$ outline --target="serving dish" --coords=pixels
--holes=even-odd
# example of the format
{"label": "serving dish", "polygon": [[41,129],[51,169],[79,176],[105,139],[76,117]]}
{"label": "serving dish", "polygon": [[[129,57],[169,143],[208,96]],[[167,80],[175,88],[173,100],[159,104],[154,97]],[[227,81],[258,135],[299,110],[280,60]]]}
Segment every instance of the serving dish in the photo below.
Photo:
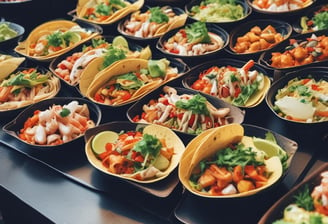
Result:
{"label": "serving dish", "polygon": [[[150,47],[144,48],[132,42],[127,40],[121,36],[103,36],[99,35],[59,56],[52,60],[48,68],[65,83],[70,86],[78,87],[80,78],[87,73],[92,73],[96,77],[96,73],[108,66],[113,65],[109,63],[105,63],[105,57],[112,63],[121,57],[140,57],[146,59],[150,58],[152,54],[149,48]],[[109,56],[115,54],[119,55],[117,58]]]}
{"label": "serving dish", "polygon": [[281,3],[277,3],[268,1],[250,0],[247,0],[247,3],[251,6],[254,11],[262,14],[267,15],[273,16],[274,15],[285,16],[289,17],[290,16],[296,15],[301,13],[305,10],[313,5],[316,1],[317,0],[310,0],[302,1],[304,0],[290,1],[286,1]]}
{"label": "serving dish", "polygon": [[[192,23],[188,23],[183,27],[172,30],[166,33],[160,37],[156,44],[156,47],[160,52],[169,57],[174,57],[179,58],[188,63],[193,64],[202,60],[206,60],[211,57],[218,56],[228,44],[229,40],[229,34],[225,30],[218,26],[213,24],[204,24],[205,28],[203,28],[202,22],[196,22]],[[174,42],[172,47],[172,43],[167,44],[169,40],[176,35],[180,35],[177,33],[184,33],[188,26],[191,30],[195,27],[200,30],[196,31],[199,32],[203,29],[202,34],[207,33],[214,42],[210,44],[197,43],[199,44],[193,44],[194,48],[190,53],[182,47],[175,46]]]}
{"label": "serving dish", "polygon": [[[204,131],[211,128],[232,123],[243,123],[245,112],[230,104],[210,96],[200,94],[196,91],[179,87],[172,87],[167,85],[163,85],[154,91],[146,95],[130,107],[127,111],[127,117],[131,122],[140,123],[154,123],[168,127],[177,132],[180,137],[186,141],[188,141]],[[183,98],[192,105],[190,109],[177,109],[183,107],[181,104],[179,107],[177,101],[184,102]],[[202,113],[200,108],[204,108],[204,107],[209,109],[213,121],[208,117]],[[204,116],[208,118],[206,127],[204,127],[200,124],[201,116]],[[192,111],[196,111],[201,114],[200,117],[190,115]],[[159,118],[154,117],[154,114],[158,114]],[[205,103],[206,106],[203,107],[201,102]],[[167,117],[166,117],[167,113],[171,114]],[[182,121],[184,118],[185,116],[186,121]],[[156,107],[157,100],[159,102]],[[164,110],[164,105],[167,105]],[[185,99],[190,98],[189,101]],[[213,106],[209,106],[210,103]]]}
{"label": "serving dish", "polygon": [[[145,42],[148,44],[153,43],[155,44],[159,37],[170,30],[183,26],[187,20],[187,16],[182,9],[176,7],[166,6],[158,7],[160,6],[148,7],[145,6],[140,10],[131,14],[119,22],[117,28],[118,32],[126,37],[126,38],[140,42]],[[166,19],[153,19],[153,15],[165,17],[164,15],[167,15]],[[150,22],[151,18],[155,21]],[[163,14],[159,13],[162,12]]]}
{"label": "serving dish", "polygon": [[[182,141],[173,131],[168,128],[157,125],[150,124],[150,125],[145,124],[141,125],[131,123],[124,121],[115,123],[106,123],[94,128],[87,130],[85,137],[85,152],[88,160],[93,167],[102,172],[110,176],[143,184],[148,184],[160,181],[168,177],[177,167],[185,147]],[[156,153],[157,147],[161,150]],[[143,149],[143,145],[148,147]],[[112,146],[108,148],[109,143]],[[145,149],[149,150],[146,153]]]}
{"label": "serving dish", "polygon": [[193,0],[185,5],[185,10],[191,20],[198,21],[202,21],[207,23],[211,23],[219,25],[226,29],[231,28],[231,25],[235,25],[239,22],[244,20],[252,13],[252,9],[246,2],[241,0],[227,1],[222,1],[219,3],[214,3],[210,1],[202,0]]}
{"label": "serving dish", "polygon": [[[1,98],[0,111],[2,113],[10,113],[16,110],[19,110],[30,105],[41,101],[47,99],[49,99],[57,95],[61,88],[60,81],[57,77],[52,74],[49,70],[42,66],[30,67],[19,67],[16,62],[13,66],[17,66],[18,68],[11,72],[3,74],[7,76],[2,77],[1,82],[1,90],[2,94]],[[20,62],[20,59],[17,60]]]}
{"label": "serving dish", "polygon": [[[182,81],[183,86],[187,88],[196,90],[215,97],[242,108],[248,108],[255,107],[263,101],[271,83],[268,72],[263,68],[252,60],[246,61],[228,58],[221,58],[223,59],[212,60],[194,67],[186,73]],[[241,70],[245,71],[248,75],[248,77],[252,77],[254,74],[258,74],[258,78],[249,78],[249,80],[253,80],[251,85],[258,85],[258,88],[251,88],[255,91],[250,91],[249,94],[244,93],[250,97],[246,98],[243,98],[243,92],[238,90],[232,91],[237,88],[227,84],[221,84],[225,76],[229,76],[231,72],[235,72],[235,77],[238,77]],[[244,79],[238,78],[236,79],[240,86],[249,86],[249,84],[245,84]],[[217,84],[213,86],[212,82]],[[221,73],[226,74],[224,77]]]}
{"label": "serving dish", "polygon": [[33,0],[1,0],[0,3],[1,4],[19,4],[20,3],[32,1]]}
{"label": "serving dish", "polygon": [[295,21],[293,23],[293,28],[295,32],[300,33],[314,32],[319,30],[328,29],[327,24],[328,22],[325,15],[323,14],[326,14],[328,10],[328,4],[323,4],[313,7],[309,8],[308,10]]}
{"label": "serving dish", "polygon": [[317,66],[324,65],[328,61],[327,52],[327,45],[326,43],[328,39],[327,37],[328,31],[326,30],[319,31],[291,36],[291,37],[283,41],[278,45],[266,51],[261,54],[258,62],[265,67],[278,73],[276,76],[275,80],[284,74],[293,70],[311,66]]}
{"label": "serving dish", "polygon": [[[87,1],[83,0],[78,0],[77,4],[75,9],[67,13],[71,16],[76,20],[96,24],[102,26],[107,26],[113,24],[131,13],[136,11],[140,9],[144,4],[144,0],[125,0],[119,1],[115,4],[116,3],[111,4],[110,1],[100,1],[100,2],[92,0]],[[103,2],[107,2],[111,7],[103,7]],[[100,8],[97,11],[97,7]]]}
{"label": "serving dish", "polygon": [[[287,170],[289,165],[287,164],[288,156],[287,152],[278,144],[272,132],[265,133],[265,138],[261,138],[253,135],[249,136],[244,133],[244,127],[240,124],[230,124],[223,126],[211,129],[205,133],[194,138],[187,146],[185,151],[182,156],[179,167],[179,179],[188,191],[198,196],[213,199],[248,197],[257,194],[270,188],[281,180]],[[257,167],[258,166],[267,171],[261,173]],[[241,159],[245,156],[247,159]],[[248,179],[244,177],[248,175]]]}
{"label": "serving dish", "polygon": [[[101,120],[101,111],[99,107],[86,99],[74,97],[52,97],[54,98],[44,100],[31,105],[18,114],[18,116],[3,126],[2,130],[6,133],[25,145],[36,151],[43,152],[64,149],[64,147],[71,145],[82,139],[86,129],[98,125]],[[48,139],[42,143],[44,137],[48,137],[52,135],[60,138],[54,139],[54,142],[47,144]],[[31,134],[29,132],[28,127],[30,127]],[[43,131],[39,129],[44,128]]]}
{"label": "serving dish", "polygon": [[[314,126],[319,125],[323,127],[327,124],[328,120],[326,115],[327,111],[327,106],[324,104],[328,101],[324,97],[324,93],[327,88],[328,82],[328,71],[327,67],[309,67],[288,73],[284,76],[274,82],[271,86],[267,94],[265,99],[268,106],[275,115],[281,119],[289,123],[310,126]],[[319,83],[320,80],[321,86]]]}
{"label": "serving dish", "polygon": [[[306,198],[308,202],[311,198],[310,194],[314,191],[315,187],[321,185],[324,178],[325,180],[328,168],[327,162],[319,167],[315,170],[307,177],[300,183],[295,186],[287,193],[281,198],[273,204],[271,208],[265,213],[259,221],[258,224],[273,223],[282,219],[285,213],[289,212],[290,216],[289,221],[293,222],[299,219],[305,222],[309,220],[310,212],[303,212],[309,209],[302,209],[295,206],[296,201],[298,196],[298,202],[300,203],[301,197]],[[318,213],[315,214],[312,210],[311,212],[313,216],[318,215]],[[323,219],[327,220],[327,214],[324,214],[325,218]],[[317,220],[322,220],[322,218],[317,217]],[[305,205],[304,199],[302,204]],[[316,205],[318,208],[319,210],[319,205]],[[306,204],[310,207],[309,203]],[[286,222],[288,219],[286,216]],[[302,216],[303,218],[299,217]],[[325,210],[325,208],[322,209]]]}
{"label": "serving dish", "polygon": [[[74,22],[69,20],[61,19],[54,19],[41,24],[34,28],[29,34],[26,39],[19,43],[14,49],[17,53],[24,56],[36,61],[43,62],[49,62],[56,57],[68,51],[74,47],[77,46],[102,33],[102,28],[96,25],[88,23],[82,21]],[[65,44],[63,39],[66,39]]]}
{"label": "serving dish", "polygon": [[17,45],[17,44],[21,39],[23,36],[25,32],[25,31],[24,27],[16,23],[8,21],[6,21],[2,19],[0,22],[1,35],[0,36],[0,49],[3,50],[7,50],[12,48]]}
{"label": "serving dish", "polygon": [[289,38],[292,33],[292,26],[288,23],[284,21],[280,20],[268,19],[260,19],[256,20],[252,20],[241,24],[230,32],[229,39],[229,47],[225,48],[226,51],[237,58],[244,59],[253,59],[258,58],[260,54],[278,44],[285,39]]}

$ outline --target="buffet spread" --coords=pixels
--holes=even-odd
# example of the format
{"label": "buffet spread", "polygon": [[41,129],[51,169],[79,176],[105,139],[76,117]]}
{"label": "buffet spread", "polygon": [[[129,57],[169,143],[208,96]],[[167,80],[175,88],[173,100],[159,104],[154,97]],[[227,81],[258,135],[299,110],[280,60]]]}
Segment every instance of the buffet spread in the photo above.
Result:
{"label": "buffet spread", "polygon": [[[326,187],[327,163],[308,176],[308,172],[317,162],[326,161],[324,153],[328,145],[328,35],[328,5],[322,1],[309,0],[279,1],[237,0],[233,1],[217,0],[171,1],[118,0],[112,1],[78,0],[74,9],[65,13],[64,17],[48,19],[37,25],[26,29],[15,21],[9,21],[4,17],[0,23],[0,103],[1,123],[0,142],[2,147],[19,152],[29,159],[36,161],[93,191],[112,197],[113,191],[124,192],[123,200],[169,223],[239,223],[245,219],[249,223],[308,223],[315,218],[326,224],[328,217],[327,193],[319,189]],[[145,204],[135,203],[145,197],[150,201]],[[231,210],[238,211],[238,216],[231,217]],[[160,203],[166,204],[165,209],[153,205]],[[14,0],[3,4],[15,4]],[[127,217],[130,211],[123,211]]]}

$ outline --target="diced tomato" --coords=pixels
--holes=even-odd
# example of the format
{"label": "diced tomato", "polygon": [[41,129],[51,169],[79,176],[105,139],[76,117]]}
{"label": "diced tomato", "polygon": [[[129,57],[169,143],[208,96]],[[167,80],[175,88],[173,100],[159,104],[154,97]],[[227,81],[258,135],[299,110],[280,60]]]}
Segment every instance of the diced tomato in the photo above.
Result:
{"label": "diced tomato", "polygon": [[312,89],[318,91],[322,90],[323,89],[319,87],[321,86],[314,84],[312,84],[311,87]]}
{"label": "diced tomato", "polygon": [[314,24],[313,20],[308,20],[307,22],[307,26],[312,26]]}
{"label": "diced tomato", "polygon": [[188,124],[190,127],[194,124],[195,120],[195,114],[192,114],[189,120]]}
{"label": "diced tomato", "polygon": [[235,90],[235,92],[234,97],[237,98],[241,92],[241,88],[240,87],[236,87]]}
{"label": "diced tomato", "polygon": [[94,97],[94,99],[98,102],[99,102],[103,103],[104,102],[104,98],[101,94],[97,93],[96,93]]}
{"label": "diced tomato", "polygon": [[136,115],[136,116],[132,118],[133,122],[138,122],[140,120],[140,116],[138,115]]}
{"label": "diced tomato", "polygon": [[304,85],[310,81],[312,79],[306,78],[308,79],[303,79],[302,82],[303,86]]}
{"label": "diced tomato", "polygon": [[177,113],[177,117],[180,121],[181,120],[184,114],[183,113],[179,113],[178,115]]}
{"label": "diced tomato", "polygon": [[144,162],[144,157],[141,155],[137,155],[134,160],[137,162],[141,162],[140,163]]}
{"label": "diced tomato", "polygon": [[107,151],[112,151],[113,146],[112,143],[106,143],[105,147]]}
{"label": "diced tomato", "polygon": [[221,96],[224,98],[226,98],[230,96],[230,92],[228,87],[227,86],[223,86],[221,89]]}
{"label": "diced tomato", "polygon": [[206,116],[205,119],[206,128],[208,129],[213,127],[213,123],[210,117],[208,116]]}
{"label": "diced tomato", "polygon": [[171,53],[175,54],[179,54],[179,50],[174,48],[175,49],[171,49],[170,52]]}

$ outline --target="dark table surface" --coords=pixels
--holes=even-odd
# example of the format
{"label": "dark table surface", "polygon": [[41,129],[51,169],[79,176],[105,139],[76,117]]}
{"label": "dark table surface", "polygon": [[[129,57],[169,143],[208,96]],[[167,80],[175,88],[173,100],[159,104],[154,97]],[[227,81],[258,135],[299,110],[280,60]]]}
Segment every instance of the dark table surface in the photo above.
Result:
{"label": "dark table surface", "polygon": [[[6,223],[19,223],[23,221],[30,223],[178,223],[243,223],[256,223],[270,206],[297,183],[323,163],[328,160],[327,127],[300,126],[287,123],[274,116],[264,101],[259,106],[245,110],[246,117],[243,123],[257,125],[271,130],[297,142],[298,149],[294,157],[287,175],[280,184],[264,194],[241,200],[211,200],[198,198],[185,191],[180,183],[176,181],[177,176],[176,172],[172,174],[163,186],[141,186],[110,178],[93,169],[87,161],[83,153],[76,157],[70,156],[78,152],[83,152],[83,142],[78,142],[71,151],[52,152],[48,154],[36,153],[0,130],[0,208]],[[22,23],[26,28],[27,32],[39,23],[56,18],[66,18],[71,19],[66,13],[75,8],[76,1],[43,1],[39,0],[25,6],[28,12],[21,7],[15,8],[0,5],[0,16],[9,21],[16,21]],[[126,107],[106,115],[102,122],[121,120],[125,120]],[[63,87],[58,96],[79,96],[78,92]],[[2,126],[18,114],[12,113],[1,114],[0,125]],[[114,28],[104,30],[104,34],[117,35]],[[239,216],[231,217],[232,210],[242,211]],[[262,18],[262,16],[254,13],[251,18]],[[13,12],[19,12],[20,16],[13,16]],[[290,21],[294,18],[282,18]],[[230,57],[230,55],[221,55],[221,57]]]}

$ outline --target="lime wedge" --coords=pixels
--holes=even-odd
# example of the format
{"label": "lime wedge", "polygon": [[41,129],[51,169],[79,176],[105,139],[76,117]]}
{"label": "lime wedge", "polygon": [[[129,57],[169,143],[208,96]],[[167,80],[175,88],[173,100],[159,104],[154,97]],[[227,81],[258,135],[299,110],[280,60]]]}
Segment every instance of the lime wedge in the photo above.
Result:
{"label": "lime wedge", "polygon": [[150,48],[148,45],[147,47],[143,49],[140,51],[140,55],[139,58],[148,60],[149,59],[152,57],[152,53]]}
{"label": "lime wedge", "polygon": [[81,37],[79,33],[73,32],[72,31],[70,41],[74,43],[76,43],[80,41],[81,41]]}
{"label": "lime wedge", "polygon": [[109,143],[113,143],[117,140],[119,136],[116,132],[108,131],[104,131],[99,133],[94,136],[91,142],[91,147],[93,151],[96,155],[100,155],[102,153],[106,151],[106,144]]}
{"label": "lime wedge", "polygon": [[253,143],[255,147],[259,150],[264,151],[267,155],[269,157],[277,156],[280,157],[286,153],[279,145],[271,141],[259,138],[253,138]]}
{"label": "lime wedge", "polygon": [[113,39],[112,44],[115,47],[125,48],[128,49],[129,47],[127,40],[122,36],[117,36]]}

